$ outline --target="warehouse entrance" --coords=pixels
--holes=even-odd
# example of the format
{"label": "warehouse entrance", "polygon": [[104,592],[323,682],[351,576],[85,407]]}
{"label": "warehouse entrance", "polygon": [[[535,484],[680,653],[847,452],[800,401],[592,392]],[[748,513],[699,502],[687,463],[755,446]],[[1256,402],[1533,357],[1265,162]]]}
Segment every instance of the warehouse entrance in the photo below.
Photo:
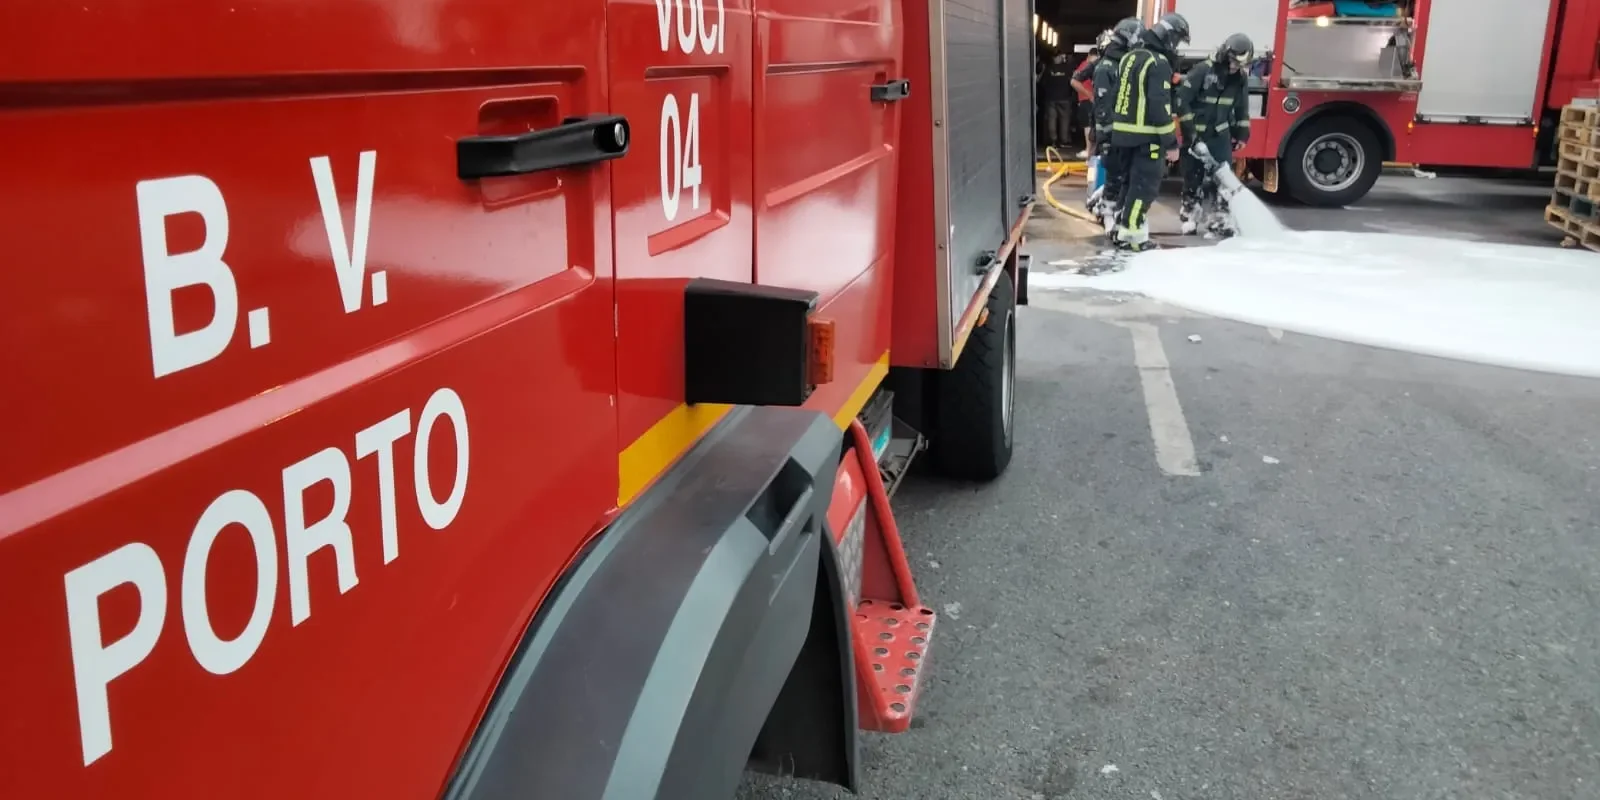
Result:
{"label": "warehouse entrance", "polygon": [[[1075,71],[1085,59],[1097,36],[1123,18],[1140,14],[1138,0],[1036,0],[1036,12],[1039,17],[1036,72],[1039,76],[1036,122],[1041,153],[1046,145],[1054,144],[1067,157],[1076,156],[1084,146],[1083,130],[1089,118],[1086,107],[1080,107],[1079,98],[1063,80],[1052,77],[1058,56],[1065,57],[1065,69]],[[1064,132],[1053,117],[1062,114],[1070,121]]]}

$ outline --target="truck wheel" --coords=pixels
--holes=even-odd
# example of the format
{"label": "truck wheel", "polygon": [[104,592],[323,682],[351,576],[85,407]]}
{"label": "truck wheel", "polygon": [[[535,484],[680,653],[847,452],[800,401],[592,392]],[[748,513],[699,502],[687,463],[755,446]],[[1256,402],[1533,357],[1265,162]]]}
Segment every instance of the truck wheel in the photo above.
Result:
{"label": "truck wheel", "polygon": [[1345,206],[1363,197],[1377,180],[1382,168],[1382,152],[1377,138],[1370,128],[1355,118],[1341,115],[1328,115],[1309,121],[1292,139],[1280,163],[1281,176],[1293,198],[1305,204],[1321,207]]}
{"label": "truck wheel", "polygon": [[937,428],[931,437],[930,456],[939,473],[962,480],[988,481],[999,477],[1007,468],[1013,454],[1015,386],[1015,299],[1012,280],[1003,272],[988,298],[987,319],[973,330],[954,369],[937,376],[935,390]]}

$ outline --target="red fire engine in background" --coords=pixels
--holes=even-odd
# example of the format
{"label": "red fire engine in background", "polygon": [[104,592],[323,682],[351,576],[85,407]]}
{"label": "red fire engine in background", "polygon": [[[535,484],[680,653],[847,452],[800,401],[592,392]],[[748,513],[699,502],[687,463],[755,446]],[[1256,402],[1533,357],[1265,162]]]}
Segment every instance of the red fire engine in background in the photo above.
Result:
{"label": "red fire engine in background", "polygon": [[936,468],[961,479],[994,479],[1008,466],[1013,444],[1015,305],[1025,301],[1027,263],[1018,246],[1033,192],[1031,5],[1024,0],[701,0],[446,0],[430,3],[14,0],[1,33],[0,136],[11,257],[0,281],[5,391],[0,482],[0,607],[5,608],[0,797],[510,797],[727,797],[747,767],[855,785],[857,729],[906,729],[936,616],[918,600],[887,497],[925,440]]}
{"label": "red fire engine in background", "polygon": [[1191,22],[1192,40],[1184,53],[1201,59],[1233,32],[1248,33],[1261,53],[1271,53],[1251,89],[1252,134],[1248,147],[1239,154],[1270,191],[1286,190],[1294,199],[1316,205],[1337,206],[1355,202],[1370,190],[1386,161],[1457,167],[1528,168],[1554,163],[1554,140],[1559,109],[1578,96],[1592,96],[1600,62],[1600,0],[1535,0],[1523,3],[1488,0],[1401,0],[1397,3],[1333,2],[1296,3],[1291,0],[1156,0],[1147,9],[1147,16],[1177,10]]}

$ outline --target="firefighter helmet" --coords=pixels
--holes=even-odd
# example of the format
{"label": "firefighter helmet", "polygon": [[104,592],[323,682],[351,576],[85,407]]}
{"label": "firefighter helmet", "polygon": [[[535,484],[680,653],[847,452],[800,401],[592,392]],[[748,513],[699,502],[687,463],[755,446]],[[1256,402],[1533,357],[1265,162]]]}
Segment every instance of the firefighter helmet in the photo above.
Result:
{"label": "firefighter helmet", "polygon": [[1137,43],[1144,30],[1142,22],[1136,17],[1130,17],[1122,20],[1116,24],[1112,30],[1113,37],[1125,47],[1131,47]]}
{"label": "firefighter helmet", "polygon": [[1180,45],[1190,41],[1190,27],[1185,17],[1178,13],[1174,12],[1163,15],[1159,21],[1150,29],[1156,36],[1168,49],[1175,50]]}
{"label": "firefighter helmet", "polygon": [[1245,71],[1254,59],[1254,48],[1253,43],[1249,37],[1242,33],[1237,33],[1228,37],[1216,53],[1216,61],[1238,71]]}

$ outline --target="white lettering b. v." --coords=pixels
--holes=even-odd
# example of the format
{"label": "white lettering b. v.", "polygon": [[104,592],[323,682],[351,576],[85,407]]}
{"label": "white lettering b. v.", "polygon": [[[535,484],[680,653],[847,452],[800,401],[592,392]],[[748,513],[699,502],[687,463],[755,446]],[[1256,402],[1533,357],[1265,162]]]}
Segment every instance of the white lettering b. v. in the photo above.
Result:
{"label": "white lettering b. v.", "polygon": [[[366,281],[366,261],[371,214],[376,155],[375,151],[362,151],[359,156],[352,236],[347,238],[330,160],[326,155],[309,159],[343,306],[346,314],[360,310]],[[382,305],[387,299],[387,285],[382,272],[373,275],[373,305]]]}
{"label": "white lettering b. v.", "polygon": [[[137,182],[136,193],[153,371],[157,378],[208,362],[222,353],[231,341],[237,321],[238,300],[235,276],[223,259],[229,233],[229,220],[222,192],[214,182],[202,175],[188,175]],[[181,288],[205,285],[213,296],[212,317],[202,328],[178,334],[171,296]],[[198,214],[204,224],[204,239],[197,250],[180,253],[170,253],[166,225],[167,218],[188,213]]]}

